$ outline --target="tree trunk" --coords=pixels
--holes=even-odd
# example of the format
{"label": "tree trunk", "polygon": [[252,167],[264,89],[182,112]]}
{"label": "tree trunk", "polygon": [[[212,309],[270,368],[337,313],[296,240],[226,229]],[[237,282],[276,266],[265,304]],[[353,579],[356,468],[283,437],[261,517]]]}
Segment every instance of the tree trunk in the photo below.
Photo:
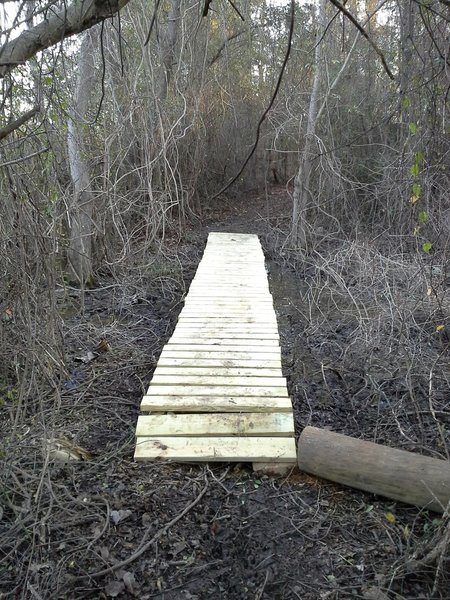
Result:
{"label": "tree trunk", "polygon": [[309,106],[306,137],[298,171],[294,181],[292,223],[290,236],[292,243],[303,251],[306,251],[307,241],[306,224],[306,212],[309,198],[311,197],[310,187],[310,183],[313,164],[312,154],[315,138],[318,108],[318,101],[323,72],[322,65],[323,48],[321,38],[325,30],[326,24],[326,0],[320,0],[319,13],[319,24],[316,36],[316,44],[314,62],[314,77]]}
{"label": "tree trunk", "polygon": [[79,53],[78,73],[73,101],[72,105],[69,110],[68,129],[68,149],[70,172],[73,185],[73,193],[68,209],[68,215],[69,243],[68,248],[69,276],[77,283],[82,286],[93,282],[92,249],[92,238],[95,230],[93,218],[94,201],[88,165],[86,157],[86,133],[89,101],[95,80],[94,57],[94,41],[95,33],[91,29],[84,36]]}
{"label": "tree trunk", "polygon": [[177,41],[181,17],[180,12],[181,4],[181,0],[171,0],[171,9],[167,19],[167,24],[162,36],[161,49],[161,69],[159,77],[157,92],[157,99],[158,103],[162,103],[166,100],[169,84],[176,61],[175,54],[175,49]]}
{"label": "tree trunk", "polygon": [[302,471],[339,483],[438,512],[444,512],[450,500],[450,462],[384,446],[312,427],[306,427],[301,434],[298,445],[298,466]]}

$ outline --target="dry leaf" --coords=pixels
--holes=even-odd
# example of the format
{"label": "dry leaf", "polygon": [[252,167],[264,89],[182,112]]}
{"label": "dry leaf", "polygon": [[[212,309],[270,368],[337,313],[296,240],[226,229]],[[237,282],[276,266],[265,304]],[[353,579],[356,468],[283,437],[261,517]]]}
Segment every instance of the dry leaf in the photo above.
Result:
{"label": "dry leaf", "polygon": [[125,588],[125,584],[121,581],[113,581],[109,583],[108,583],[104,589],[105,592],[107,596],[112,597],[116,597],[121,593],[123,592]]}
{"label": "dry leaf", "polygon": [[85,356],[75,357],[75,360],[79,362],[83,362],[84,364],[88,364],[94,360],[98,357],[98,353],[93,353],[95,352],[88,351]]}
{"label": "dry leaf", "polygon": [[95,349],[94,353],[95,352],[100,353],[108,352],[110,349],[110,347],[106,339],[104,338],[102,338]]}
{"label": "dry leaf", "polygon": [[110,517],[114,524],[116,525],[127,518],[132,514],[132,510],[120,510],[116,511],[114,510],[110,512]]}
{"label": "dry leaf", "polygon": [[64,462],[86,460],[90,460],[92,457],[91,453],[83,448],[74,444],[69,440],[61,436],[60,438],[47,440],[49,447],[49,455],[50,459],[59,462]]}

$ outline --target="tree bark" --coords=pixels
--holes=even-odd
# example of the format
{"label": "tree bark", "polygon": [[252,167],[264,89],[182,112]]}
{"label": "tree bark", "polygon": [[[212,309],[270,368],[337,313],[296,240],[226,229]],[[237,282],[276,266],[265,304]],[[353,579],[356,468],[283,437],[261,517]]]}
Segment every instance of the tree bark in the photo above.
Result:
{"label": "tree bark", "polygon": [[158,85],[157,96],[158,103],[163,103],[167,97],[168,87],[176,61],[175,54],[175,49],[177,41],[181,16],[180,12],[181,4],[181,0],[171,0],[171,8],[167,18],[167,23],[166,28],[163,34],[163,39],[161,45],[161,68]]}
{"label": "tree bark", "polygon": [[313,427],[306,427],[301,434],[298,445],[298,466],[303,471],[332,481],[438,512],[444,512],[450,500],[450,461],[430,458],[413,453],[391,448]]}
{"label": "tree bark", "polygon": [[314,145],[318,108],[318,100],[322,77],[322,62],[323,50],[321,38],[326,26],[326,0],[320,0],[319,13],[319,25],[316,36],[316,44],[314,62],[314,77],[309,106],[306,136],[303,150],[298,171],[294,181],[292,221],[290,236],[292,243],[304,252],[306,251],[307,243],[307,228],[306,216],[308,201],[311,197],[310,186],[311,175],[313,166],[312,153]]}
{"label": "tree bark", "polygon": [[92,252],[92,240],[95,229],[93,217],[94,200],[88,164],[86,158],[85,132],[87,121],[89,102],[95,81],[94,54],[94,31],[87,31],[80,46],[77,81],[72,105],[69,110],[68,129],[68,149],[70,173],[73,185],[73,193],[68,210],[69,243],[68,248],[69,276],[80,285],[89,284],[93,279]]}
{"label": "tree bark", "polygon": [[86,30],[105,19],[112,16],[127,4],[130,0],[74,0],[72,4],[59,11],[55,11],[50,8],[46,19],[33,27],[24,31],[16,38],[3,45],[0,49],[0,79],[17,66],[24,63],[38,52],[50,47],[63,39]]}

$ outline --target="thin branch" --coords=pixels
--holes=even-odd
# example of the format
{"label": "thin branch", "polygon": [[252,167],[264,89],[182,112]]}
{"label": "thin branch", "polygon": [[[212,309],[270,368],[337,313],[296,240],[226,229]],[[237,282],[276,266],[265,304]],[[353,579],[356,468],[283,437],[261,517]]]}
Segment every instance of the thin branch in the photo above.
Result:
{"label": "thin branch", "polygon": [[324,110],[326,106],[331,93],[338,83],[342,75],[346,69],[357,43],[357,42],[360,35],[357,31],[355,38],[351,47],[340,69],[331,85],[329,86],[325,96],[316,116],[316,121],[318,121]]}
{"label": "thin branch", "polygon": [[144,43],[144,47],[149,43],[152,31],[156,20],[157,14],[161,0],[156,0],[155,10],[154,10],[148,34]]}
{"label": "thin branch", "polygon": [[50,148],[49,147],[45,147],[35,152],[24,157],[23,157],[6,162],[0,164],[0,168],[6,167],[9,166],[23,162],[41,154],[42,154],[50,150]]}
{"label": "thin branch", "polygon": [[364,28],[339,0],[330,0],[330,2],[344,14],[353,24],[360,32],[363,36],[369,43],[378,55],[385,70],[391,80],[395,81],[395,78],[390,69],[382,52],[368,34]]}
{"label": "thin branch", "polygon": [[246,21],[245,20],[243,16],[237,7],[233,2],[232,0],[228,0],[228,1],[241,19],[242,21]]}
{"label": "thin branch", "polygon": [[37,106],[32,109],[28,111],[18,118],[8,124],[4,127],[0,129],[0,140],[2,140],[29,120],[39,112],[40,108]]}
{"label": "thin branch", "polygon": [[226,191],[238,178],[242,173],[256,150],[259,141],[261,128],[262,124],[266,118],[274,103],[279,91],[291,52],[295,18],[295,0],[291,0],[291,15],[288,40],[288,44],[278,79],[274,92],[268,106],[260,118],[257,126],[256,137],[254,144],[238,172],[220,191],[213,195],[211,199],[214,199]]}
{"label": "thin branch", "polygon": [[209,67],[211,67],[219,58],[221,54],[229,42],[235,39],[245,33],[248,32],[248,29],[244,29],[232,34],[225,39],[209,63]]}

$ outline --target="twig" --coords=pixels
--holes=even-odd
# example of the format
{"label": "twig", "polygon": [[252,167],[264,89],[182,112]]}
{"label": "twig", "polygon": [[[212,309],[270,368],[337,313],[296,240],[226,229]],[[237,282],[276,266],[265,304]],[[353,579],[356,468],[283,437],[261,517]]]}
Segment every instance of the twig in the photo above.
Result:
{"label": "twig", "polygon": [[7,125],[0,129],[0,141],[6,137],[37,114],[40,110],[40,106],[36,106],[25,113]]}
{"label": "twig", "polygon": [[339,0],[329,0],[335,6],[347,17],[366,39],[378,55],[386,72],[391,80],[395,81],[395,78],[390,69],[382,52],[368,34],[364,28],[357,20],[347,9],[344,5],[339,2]]}
{"label": "twig", "polygon": [[23,162],[29,159],[49,151],[51,147],[46,147],[37,151],[26,156],[22,157],[2,163],[0,164],[0,168],[4,167],[9,166]]}

